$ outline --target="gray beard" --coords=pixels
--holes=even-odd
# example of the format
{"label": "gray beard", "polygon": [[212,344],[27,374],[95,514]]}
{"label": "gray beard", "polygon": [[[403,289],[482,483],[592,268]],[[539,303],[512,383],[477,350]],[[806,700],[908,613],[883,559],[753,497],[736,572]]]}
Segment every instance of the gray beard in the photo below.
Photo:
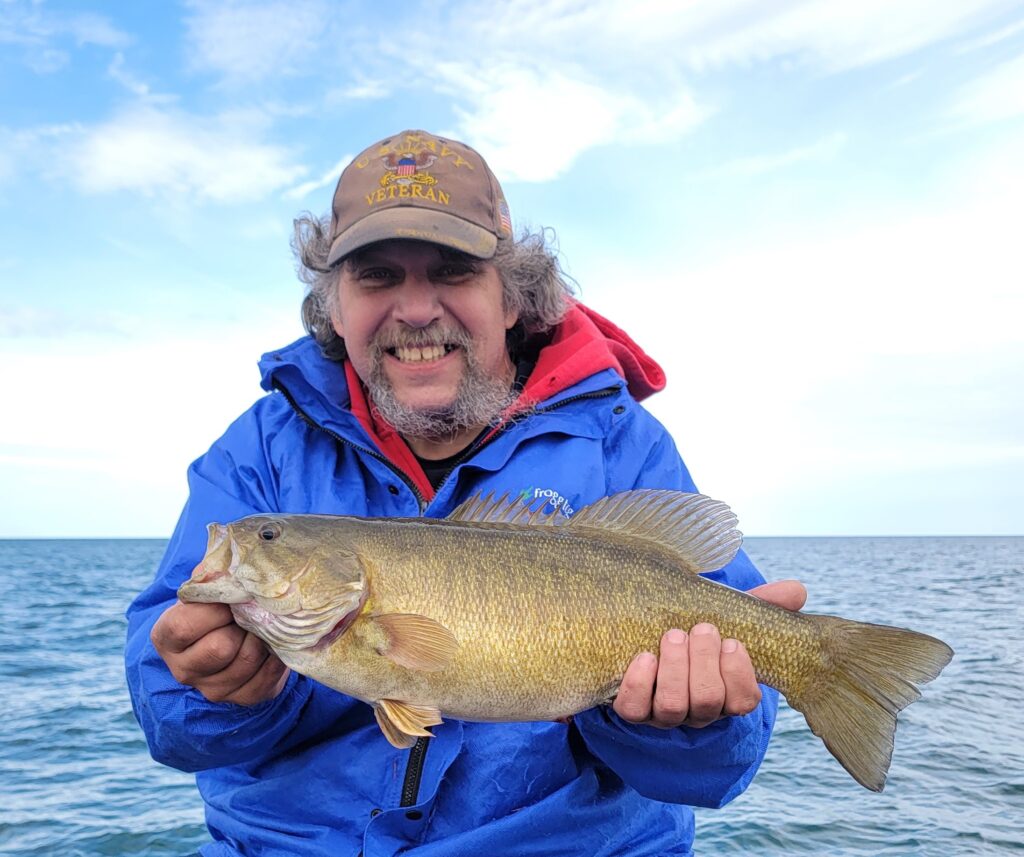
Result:
{"label": "gray beard", "polygon": [[412,408],[399,402],[383,368],[383,351],[375,350],[371,357],[370,376],[366,383],[371,401],[377,413],[401,435],[438,441],[452,438],[464,430],[498,425],[504,412],[510,408],[517,398],[507,381],[488,376],[475,360],[468,342],[463,344],[463,354],[467,368],[451,403],[437,408]]}

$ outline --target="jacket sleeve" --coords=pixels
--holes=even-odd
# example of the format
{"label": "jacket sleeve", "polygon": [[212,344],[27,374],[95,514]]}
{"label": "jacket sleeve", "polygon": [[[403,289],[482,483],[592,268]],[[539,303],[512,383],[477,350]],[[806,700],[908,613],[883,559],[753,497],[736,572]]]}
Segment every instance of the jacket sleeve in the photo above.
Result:
{"label": "jacket sleeve", "polygon": [[[150,631],[161,614],[176,601],[176,591],[205,553],[207,523],[228,522],[251,514],[277,510],[276,492],[263,437],[259,405],[233,424],[219,441],[188,469],[189,497],[151,586],[138,596],[127,611],[126,675],[134,712],[145,734],[152,756],[160,762],[188,772],[252,761],[302,740],[323,723],[323,705],[312,705],[312,694],[330,694],[332,699],[318,701],[336,709],[351,705],[352,700],[293,673],[278,697],[250,707],[208,701],[195,689],[178,683],[150,641]],[[313,707],[321,713],[316,718],[304,716]]]}
{"label": "jacket sleeve", "polygon": [[[723,718],[702,729],[680,727],[670,730],[628,723],[606,706],[590,709],[574,717],[574,722],[590,751],[639,793],[659,801],[718,808],[737,796],[747,787],[764,757],[777,712],[778,693],[762,684],[762,702],[748,715]],[[609,485],[609,493],[634,488],[667,488],[693,492],[697,490],[669,435],[650,417],[657,429],[647,448],[651,449],[631,484]],[[742,550],[729,565],[705,576],[744,591],[765,581]]]}

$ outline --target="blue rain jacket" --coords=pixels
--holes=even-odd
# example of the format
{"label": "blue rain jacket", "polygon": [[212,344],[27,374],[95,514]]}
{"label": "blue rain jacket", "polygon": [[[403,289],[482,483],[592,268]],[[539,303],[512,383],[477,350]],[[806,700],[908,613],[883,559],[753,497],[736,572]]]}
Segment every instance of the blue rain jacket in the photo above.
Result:
{"label": "blue rain jacket", "polygon": [[[480,855],[691,855],[695,806],[720,807],[749,784],[766,750],[777,707],[777,693],[766,687],[760,707],[748,715],[723,719],[701,729],[662,730],[624,722],[607,706],[585,711],[566,723],[481,723],[447,720],[412,750],[397,750],[385,740],[368,705],[293,672],[278,697],[251,707],[212,702],[174,679],[149,640],[150,629],[205,552],[207,524],[264,512],[443,517],[478,491],[545,499],[566,514],[613,492],[644,487],[696,490],[669,434],[629,393],[621,375],[604,369],[541,402],[532,417],[509,425],[446,478],[429,504],[379,451],[351,412],[344,370],[323,358],[313,340],[305,338],[262,359],[263,387],[272,391],[241,416],[188,471],[190,495],[152,585],[130,605],[126,662],[133,707],[155,760],[196,775],[213,841],[200,849],[203,855],[414,855],[418,857],[476,857]],[[764,581],[742,551],[728,567],[708,576],[743,590]]]}

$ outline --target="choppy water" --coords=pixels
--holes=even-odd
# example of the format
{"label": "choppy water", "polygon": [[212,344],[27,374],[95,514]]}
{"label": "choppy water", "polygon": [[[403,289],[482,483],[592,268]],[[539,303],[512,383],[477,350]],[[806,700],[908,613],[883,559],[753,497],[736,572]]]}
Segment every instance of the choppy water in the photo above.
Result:
{"label": "choppy water", "polygon": [[[697,852],[706,855],[989,855],[1024,851],[1024,585],[1024,538],[748,539],[747,549],[769,578],[797,577],[809,584],[811,610],[912,627],[946,639],[958,653],[952,664],[901,717],[887,791],[879,795],[864,791],[852,781],[805,726],[801,716],[784,707],[766,762],[749,791],[722,811],[698,811]],[[0,541],[0,855],[183,855],[206,841],[200,801],[190,776],[161,767],[150,759],[126,698],[121,659],[125,605],[149,579],[164,547],[160,541]]]}

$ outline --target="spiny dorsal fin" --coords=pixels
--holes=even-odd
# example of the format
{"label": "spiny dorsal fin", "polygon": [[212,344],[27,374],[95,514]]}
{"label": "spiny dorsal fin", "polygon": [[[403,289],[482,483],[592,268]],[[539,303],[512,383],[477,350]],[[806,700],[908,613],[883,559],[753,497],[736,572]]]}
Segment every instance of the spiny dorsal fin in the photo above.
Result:
{"label": "spiny dorsal fin", "polygon": [[686,568],[696,573],[712,571],[722,567],[732,560],[742,541],[742,535],[736,528],[737,518],[727,505],[704,495],[657,489],[640,489],[619,493],[599,500],[579,510],[571,517],[545,511],[549,504],[545,503],[536,508],[506,494],[495,501],[493,493],[475,496],[455,509],[448,519],[466,522],[565,526],[575,529],[590,529],[602,532],[612,530],[658,543],[681,557]]}
{"label": "spiny dorsal fin", "polygon": [[549,504],[546,500],[534,509],[531,502],[524,502],[517,496],[510,497],[508,493],[495,500],[493,491],[486,494],[477,494],[458,506],[447,516],[446,520],[463,522],[550,525],[566,525],[570,520],[563,515],[551,513],[545,510]]}

